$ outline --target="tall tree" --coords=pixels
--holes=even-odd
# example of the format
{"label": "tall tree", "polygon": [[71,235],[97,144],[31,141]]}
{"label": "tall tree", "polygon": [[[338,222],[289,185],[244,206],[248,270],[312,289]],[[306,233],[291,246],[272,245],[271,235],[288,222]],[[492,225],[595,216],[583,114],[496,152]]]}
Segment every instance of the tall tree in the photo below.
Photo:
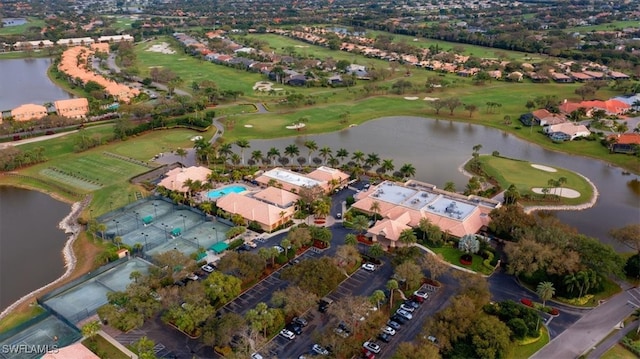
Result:
{"label": "tall tree", "polygon": [[268,150],[267,154],[267,158],[269,158],[271,162],[271,165],[273,165],[275,159],[281,156],[280,152],[277,148],[273,147],[272,147]]}
{"label": "tall tree", "polygon": [[285,148],[284,153],[287,156],[291,158],[292,161],[296,155],[297,157],[299,154],[299,150],[298,146],[294,144],[290,144]]}
{"label": "tall tree", "polygon": [[537,295],[541,298],[543,302],[543,306],[547,305],[546,304],[546,301],[551,299],[555,293],[555,289],[552,282],[544,281],[546,282],[540,282],[537,287],[536,290]]}
{"label": "tall tree", "polygon": [[307,148],[308,152],[308,163],[311,163],[311,159],[312,153],[318,150],[318,146],[316,142],[312,140],[308,140],[304,142],[304,146]]}
{"label": "tall tree", "polygon": [[637,224],[632,224],[616,229],[611,230],[608,234],[620,243],[635,251],[640,256],[640,223],[635,223]]}
{"label": "tall tree", "polygon": [[405,245],[406,246],[412,245],[413,244],[417,242],[417,239],[415,234],[412,228],[407,228],[400,233],[399,237],[399,241]]}
{"label": "tall tree", "polygon": [[328,146],[324,146],[319,150],[320,156],[323,160],[323,164],[327,165],[327,158],[329,158],[332,154],[332,149]]}
{"label": "tall tree", "polygon": [[391,279],[387,281],[386,287],[390,292],[389,302],[390,304],[390,309],[393,308],[393,304],[394,292],[396,290],[398,290],[399,286],[397,280],[393,279]]}
{"label": "tall tree", "polygon": [[250,144],[248,140],[244,139],[239,139],[234,143],[240,148],[241,154],[241,164],[244,165],[245,163],[244,155],[244,151],[245,149],[250,147]]}

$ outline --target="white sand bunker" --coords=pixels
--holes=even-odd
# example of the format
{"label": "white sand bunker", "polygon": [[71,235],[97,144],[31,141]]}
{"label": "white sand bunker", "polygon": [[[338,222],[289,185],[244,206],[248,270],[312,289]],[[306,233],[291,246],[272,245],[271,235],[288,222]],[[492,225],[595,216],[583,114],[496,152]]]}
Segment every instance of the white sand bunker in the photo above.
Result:
{"label": "white sand bunker", "polygon": [[418,97],[404,97],[405,100],[409,100],[413,101],[418,99]]}
{"label": "white sand bunker", "polygon": [[543,171],[550,172],[556,172],[558,171],[554,168],[548,166],[536,164],[531,164],[532,167]]}
{"label": "white sand bunker", "polygon": [[430,97],[426,97],[422,100],[427,101],[435,101],[440,99],[438,98]]}
{"label": "white sand bunker", "polygon": [[253,85],[253,90],[257,91],[266,92],[272,90],[273,83],[265,81],[259,81],[261,82],[256,82],[254,86]]}
{"label": "white sand bunker", "polygon": [[296,45],[293,47],[300,48],[307,48],[310,46],[306,45]]}
{"label": "white sand bunker", "polygon": [[201,136],[192,136],[190,140],[194,142],[197,141],[201,140],[204,138]]}
{"label": "white sand bunker", "polygon": [[247,128],[253,128],[253,125],[249,124],[245,124],[244,127]]}
{"label": "white sand bunker", "polygon": [[[576,198],[580,197],[580,193],[577,191],[569,188],[565,188],[556,187],[552,188],[549,188],[549,194],[557,195],[562,197],[569,198]],[[532,188],[531,190],[535,193],[539,194],[543,194],[543,188]]]}
{"label": "white sand bunker", "polygon": [[306,125],[303,123],[297,123],[299,124],[289,125],[291,126],[286,126],[287,129],[297,129],[295,130],[302,128],[304,128]]}
{"label": "white sand bunker", "polygon": [[171,49],[169,44],[165,42],[164,42],[160,44],[155,44],[150,47],[145,51],[156,52],[166,54],[175,54],[175,51]]}

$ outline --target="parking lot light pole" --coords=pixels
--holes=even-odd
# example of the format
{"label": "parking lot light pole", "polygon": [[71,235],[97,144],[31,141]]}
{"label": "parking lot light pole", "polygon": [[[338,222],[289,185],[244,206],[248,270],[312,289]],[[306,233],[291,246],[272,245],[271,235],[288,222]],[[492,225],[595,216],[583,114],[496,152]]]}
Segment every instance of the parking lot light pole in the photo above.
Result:
{"label": "parking lot light pole", "polygon": [[180,214],[180,217],[182,217],[183,225],[183,231],[186,231],[186,225],[185,220],[186,216],[184,214]]}
{"label": "parking lot light pole", "polygon": [[114,220],[116,227],[116,236],[119,236],[119,226],[118,228],[119,221],[115,220]]}
{"label": "parking lot light pole", "polygon": [[155,203],[153,203],[154,209],[155,218],[157,218],[157,204]]}

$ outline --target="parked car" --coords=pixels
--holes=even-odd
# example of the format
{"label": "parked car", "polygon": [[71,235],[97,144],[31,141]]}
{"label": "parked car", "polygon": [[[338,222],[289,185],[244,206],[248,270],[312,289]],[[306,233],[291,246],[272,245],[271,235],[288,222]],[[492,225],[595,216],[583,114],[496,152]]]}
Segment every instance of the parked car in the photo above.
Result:
{"label": "parked car", "polygon": [[370,342],[368,341],[363,344],[363,348],[364,348],[370,351],[375,354],[377,354],[381,351],[381,347],[377,344],[374,342]]}
{"label": "parked car", "polygon": [[275,248],[278,252],[280,254],[284,252],[284,248],[282,246],[278,245],[274,245],[273,248]]}
{"label": "parked car", "polygon": [[376,268],[374,264],[370,263],[366,263],[362,265],[362,268],[366,270],[371,272],[375,271]]}
{"label": "parked car", "polygon": [[396,314],[389,318],[393,321],[402,325],[406,324],[408,321],[408,319],[404,317],[397,314]]}
{"label": "parked car", "polygon": [[306,327],[308,324],[307,320],[301,317],[294,317],[292,320],[292,322],[296,323],[303,327]]}
{"label": "parked car", "polygon": [[318,344],[313,344],[312,349],[312,351],[319,355],[325,356],[329,355],[329,351]]}
{"label": "parked car", "polygon": [[402,309],[398,309],[395,313],[403,317],[404,317],[408,320],[411,320],[412,318],[412,314],[409,312]]}
{"label": "parked car", "polygon": [[421,304],[422,303],[424,303],[425,299],[423,297],[419,297],[419,296],[414,295],[411,297],[411,301],[412,300]]}
{"label": "parked car", "polygon": [[342,217],[342,215],[339,211],[337,214],[336,212],[336,217],[337,219],[341,219]]}
{"label": "parked car", "polygon": [[424,291],[422,291],[418,290],[413,293],[415,297],[418,297],[426,300],[427,298],[428,300],[428,293],[427,293]]}
{"label": "parked car", "polygon": [[256,248],[257,246],[257,244],[252,241],[247,242],[245,244],[251,248]]}
{"label": "parked car", "polygon": [[391,336],[388,334],[383,332],[378,335],[377,338],[378,339],[385,343],[389,343],[390,339],[391,341]]}
{"label": "parked car", "polygon": [[296,323],[292,322],[286,326],[286,329],[296,334],[296,335],[300,335],[302,332],[302,327]]}
{"label": "parked car", "polygon": [[344,338],[345,338],[349,337],[351,333],[345,323],[341,322],[340,322],[336,328],[334,330],[335,333]]}
{"label": "parked car", "polygon": [[327,297],[323,297],[319,302],[319,310],[321,313],[325,313],[329,306],[333,304],[333,300]]}
{"label": "parked car", "polygon": [[392,320],[390,320],[387,322],[387,326],[392,328],[397,331],[401,328],[401,324]]}
{"label": "parked car", "polygon": [[420,303],[416,301],[412,300],[408,300],[403,303],[416,309],[418,309],[420,307]]}
{"label": "parked car", "polygon": [[430,341],[430,342],[435,343],[437,342],[437,338],[434,336],[431,335],[426,338]]}
{"label": "parked car", "polygon": [[396,334],[396,330],[389,326],[385,326],[387,327],[383,328],[383,332],[391,336],[392,336]]}
{"label": "parked car", "polygon": [[295,338],[295,334],[292,332],[286,329],[282,329],[280,332],[280,335],[290,340],[296,339]]}
{"label": "parked car", "polygon": [[263,356],[261,354],[257,353],[253,353],[252,355],[251,353],[251,359],[263,359]]}
{"label": "parked car", "polygon": [[415,310],[416,309],[412,306],[404,303],[400,306],[400,310],[401,309],[409,313],[413,313]]}
{"label": "parked car", "polygon": [[197,275],[194,273],[190,273],[185,277],[188,279],[192,281],[197,281],[199,279],[198,275]]}
{"label": "parked car", "polygon": [[208,273],[212,273],[214,270],[214,268],[207,264],[206,264],[202,266],[201,265],[201,269],[206,272]]}

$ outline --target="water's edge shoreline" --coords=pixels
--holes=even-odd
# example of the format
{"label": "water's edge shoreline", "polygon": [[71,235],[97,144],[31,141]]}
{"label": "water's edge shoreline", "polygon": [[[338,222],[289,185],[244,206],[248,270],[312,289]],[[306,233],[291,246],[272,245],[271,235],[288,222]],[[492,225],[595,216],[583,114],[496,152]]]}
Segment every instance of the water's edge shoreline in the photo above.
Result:
{"label": "water's edge shoreline", "polygon": [[[81,226],[77,220],[80,215],[91,201],[91,196],[87,196],[81,201],[73,203],[71,207],[71,211],[61,221],[57,227],[69,235],[62,250],[65,266],[65,271],[61,276],[45,285],[26,294],[3,310],[0,314],[0,321],[12,312],[12,311],[38,294],[64,281],[72,275],[76,268],[77,258],[73,248],[74,243],[81,231]],[[51,196],[51,197],[60,201],[59,197],[49,192],[39,191]],[[38,190],[33,188],[27,188],[30,190]]]}

